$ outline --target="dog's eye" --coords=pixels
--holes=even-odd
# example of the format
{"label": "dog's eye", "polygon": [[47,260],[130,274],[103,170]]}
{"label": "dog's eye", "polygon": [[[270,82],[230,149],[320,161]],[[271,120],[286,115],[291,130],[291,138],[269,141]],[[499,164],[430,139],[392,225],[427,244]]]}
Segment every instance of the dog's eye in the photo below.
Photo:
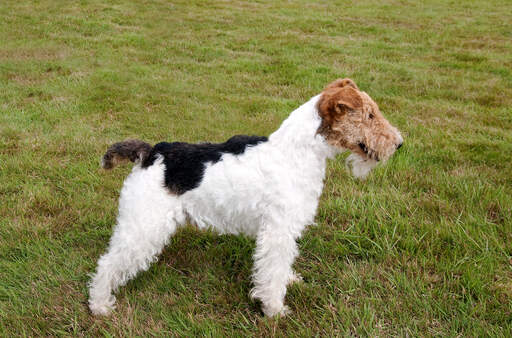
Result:
{"label": "dog's eye", "polygon": [[369,119],[373,119],[374,117],[374,115],[370,113],[369,115]]}

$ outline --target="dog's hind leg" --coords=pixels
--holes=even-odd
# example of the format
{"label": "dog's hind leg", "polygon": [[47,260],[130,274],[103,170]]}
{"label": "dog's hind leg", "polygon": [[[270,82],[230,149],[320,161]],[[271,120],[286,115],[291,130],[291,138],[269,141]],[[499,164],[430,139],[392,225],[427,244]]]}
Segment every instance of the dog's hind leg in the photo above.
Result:
{"label": "dog's hind leg", "polygon": [[254,287],[251,292],[251,297],[261,300],[262,304],[262,309],[265,315],[270,317],[279,314],[284,315],[288,312],[288,308],[284,304],[287,284],[293,279],[294,275],[292,268],[294,260],[298,254],[298,250],[296,242],[292,235],[282,226],[276,227],[268,227],[260,231],[257,237],[256,246],[256,250],[254,256],[254,269],[253,277]]}
{"label": "dog's hind leg", "polygon": [[113,233],[108,250],[99,260],[97,270],[90,283],[89,298],[89,306],[92,313],[98,315],[108,315],[114,307],[115,299],[113,294],[119,287],[125,284],[139,272],[147,270],[151,263],[155,261],[170,237],[176,230],[178,226],[185,222],[185,217],[177,197],[172,196],[160,185],[151,186],[151,182],[146,181],[142,185],[138,182],[131,182],[129,177],[125,182],[120,198],[119,213],[116,226]]}

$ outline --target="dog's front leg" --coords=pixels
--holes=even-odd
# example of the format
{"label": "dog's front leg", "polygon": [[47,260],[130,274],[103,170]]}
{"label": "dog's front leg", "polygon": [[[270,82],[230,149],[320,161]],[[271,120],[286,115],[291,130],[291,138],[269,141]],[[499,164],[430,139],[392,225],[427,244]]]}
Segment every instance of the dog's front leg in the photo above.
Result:
{"label": "dog's front leg", "polygon": [[286,233],[282,228],[278,230],[266,228],[258,233],[256,244],[256,250],[254,256],[254,260],[253,279],[254,287],[251,292],[251,297],[261,300],[262,304],[262,309],[265,315],[270,317],[278,314],[285,315],[289,310],[284,304],[287,284],[293,276],[292,265],[298,253],[296,241],[290,233]]}

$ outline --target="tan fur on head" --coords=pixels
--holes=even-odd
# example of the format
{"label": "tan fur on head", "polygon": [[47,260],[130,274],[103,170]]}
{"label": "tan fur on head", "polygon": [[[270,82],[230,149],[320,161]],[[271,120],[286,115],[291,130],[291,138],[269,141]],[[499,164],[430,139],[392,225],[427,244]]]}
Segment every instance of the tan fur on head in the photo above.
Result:
{"label": "tan fur on head", "polygon": [[350,86],[351,87],[357,90],[359,90],[358,86],[356,85],[354,81],[348,78],[344,78],[346,79],[338,79],[326,86],[325,91],[329,89],[340,87]]}
{"label": "tan fur on head", "polygon": [[338,79],[327,86],[321,96],[318,103],[318,111],[322,121],[318,133],[324,136],[331,145],[341,148],[350,150],[353,154],[359,156],[361,160],[384,161],[388,159],[403,142],[402,138],[398,130],[389,123],[382,114],[376,104],[369,95],[359,89],[355,82],[350,79]]}

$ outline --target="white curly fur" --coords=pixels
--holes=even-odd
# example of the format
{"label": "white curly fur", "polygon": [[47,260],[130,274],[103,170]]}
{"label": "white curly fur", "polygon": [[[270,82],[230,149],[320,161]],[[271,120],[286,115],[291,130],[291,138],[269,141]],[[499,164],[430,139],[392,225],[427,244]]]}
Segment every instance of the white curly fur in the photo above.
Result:
{"label": "white curly fur", "polygon": [[[249,148],[241,155],[224,154],[219,162],[208,165],[200,186],[179,196],[171,194],[164,186],[164,165],[161,158],[146,170],[136,165],[125,181],[120,195],[118,219],[108,250],[99,260],[97,270],[91,281],[89,305],[92,313],[106,315],[114,308],[115,298],[112,293],[138,273],[149,268],[177,228],[188,221],[202,228],[214,228],[220,233],[238,234],[243,233],[257,238],[254,260],[252,297],[261,300],[264,313],[269,316],[287,313],[287,308],[284,303],[287,284],[301,279],[291,269],[298,252],[296,241],[306,226],[313,223],[325,176],[326,160],[343,150],[330,145],[317,131],[321,121],[316,108],[319,94],[294,111],[270,137],[268,141]],[[357,176],[364,176],[372,166],[357,160],[354,172]]]}
{"label": "white curly fur", "polygon": [[357,178],[363,179],[367,176],[370,171],[376,167],[378,163],[376,160],[368,158],[364,158],[358,154],[352,153],[346,158],[346,164],[349,169],[351,169],[352,174]]}

